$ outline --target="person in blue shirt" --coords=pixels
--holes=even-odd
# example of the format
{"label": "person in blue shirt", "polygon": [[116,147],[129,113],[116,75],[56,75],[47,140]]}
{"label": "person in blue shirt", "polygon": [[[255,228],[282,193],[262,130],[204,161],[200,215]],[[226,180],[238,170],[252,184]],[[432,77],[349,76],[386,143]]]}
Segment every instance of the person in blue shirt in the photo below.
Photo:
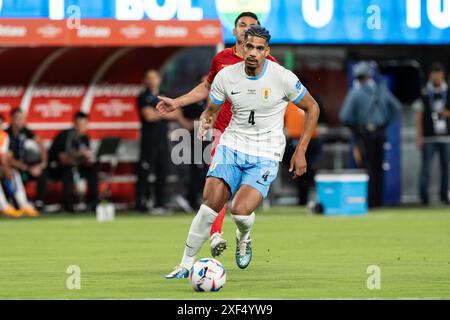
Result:
{"label": "person in blue shirt", "polygon": [[366,62],[361,62],[355,65],[354,70],[355,81],[353,86],[348,93],[344,101],[340,114],[340,119],[344,125],[348,126],[352,131],[359,156],[357,160],[360,167],[366,169],[369,175],[369,192],[368,197],[369,207],[374,207],[381,206],[382,202],[383,188],[383,160],[384,152],[383,147],[385,140],[385,130],[401,109],[401,104],[384,85],[376,82],[373,78],[373,69],[370,63]]}

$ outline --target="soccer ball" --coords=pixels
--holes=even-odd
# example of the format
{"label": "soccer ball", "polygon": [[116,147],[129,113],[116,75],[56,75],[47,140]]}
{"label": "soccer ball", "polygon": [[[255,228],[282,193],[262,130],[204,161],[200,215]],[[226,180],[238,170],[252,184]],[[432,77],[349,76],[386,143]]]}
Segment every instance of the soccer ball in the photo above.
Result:
{"label": "soccer ball", "polygon": [[195,291],[208,292],[212,292],[219,291],[224,285],[226,281],[226,272],[224,267],[218,260],[210,258],[204,258],[195,262],[189,273],[189,280],[192,286]]}

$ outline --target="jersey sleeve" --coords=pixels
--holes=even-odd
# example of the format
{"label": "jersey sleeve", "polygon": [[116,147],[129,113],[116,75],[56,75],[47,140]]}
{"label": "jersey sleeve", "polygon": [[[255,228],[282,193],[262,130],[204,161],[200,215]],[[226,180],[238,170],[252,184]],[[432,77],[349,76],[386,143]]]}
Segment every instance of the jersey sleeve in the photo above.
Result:
{"label": "jersey sleeve", "polygon": [[212,61],[209,72],[207,78],[208,83],[211,84],[212,84],[216,76],[220,70],[220,64],[219,60],[218,55],[215,55]]}
{"label": "jersey sleeve", "polygon": [[226,99],[224,80],[224,74],[223,72],[219,72],[215,78],[212,84],[209,96],[212,102],[217,105],[220,106],[223,104]]}
{"label": "jersey sleeve", "polygon": [[307,91],[306,89],[295,74],[289,70],[286,70],[285,72],[283,84],[284,93],[285,93],[286,100],[291,101],[295,104],[296,104],[306,95]]}

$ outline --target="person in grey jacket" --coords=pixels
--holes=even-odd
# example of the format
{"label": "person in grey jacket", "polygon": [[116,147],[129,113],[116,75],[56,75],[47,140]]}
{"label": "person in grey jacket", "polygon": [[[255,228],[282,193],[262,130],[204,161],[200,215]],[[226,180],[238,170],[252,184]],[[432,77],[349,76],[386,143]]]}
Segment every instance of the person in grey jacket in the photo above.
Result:
{"label": "person in grey jacket", "polygon": [[369,207],[376,207],[382,205],[383,186],[384,182],[383,177],[383,169],[385,134],[386,129],[401,109],[401,104],[384,85],[376,82],[373,78],[373,68],[369,62],[361,62],[356,64],[353,70],[355,78],[355,83],[348,93],[344,101],[340,114],[340,119],[344,125],[348,126],[352,131],[355,140],[356,152],[355,157],[360,167],[367,170],[369,177],[369,188],[368,201]]}

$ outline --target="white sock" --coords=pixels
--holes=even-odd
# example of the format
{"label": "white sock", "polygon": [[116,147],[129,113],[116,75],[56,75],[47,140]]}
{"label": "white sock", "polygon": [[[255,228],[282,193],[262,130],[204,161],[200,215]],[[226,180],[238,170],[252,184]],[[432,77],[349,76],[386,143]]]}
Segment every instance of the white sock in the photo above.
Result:
{"label": "white sock", "polygon": [[217,213],[206,205],[202,204],[198,212],[194,218],[191,225],[186,242],[185,248],[182,260],[180,265],[190,270],[195,261],[195,257],[200,250],[204,242],[208,240],[211,226],[215,219],[217,215]]}
{"label": "white sock", "polygon": [[232,214],[232,217],[237,227],[236,234],[236,236],[239,241],[248,240],[250,236],[250,231],[253,224],[255,220],[255,214],[253,211],[252,214],[247,216],[243,215],[238,215]]}
{"label": "white sock", "polygon": [[13,178],[15,186],[15,192],[14,196],[20,208],[22,208],[30,205],[27,199],[27,198],[24,186],[20,175],[16,170],[13,174]]}

